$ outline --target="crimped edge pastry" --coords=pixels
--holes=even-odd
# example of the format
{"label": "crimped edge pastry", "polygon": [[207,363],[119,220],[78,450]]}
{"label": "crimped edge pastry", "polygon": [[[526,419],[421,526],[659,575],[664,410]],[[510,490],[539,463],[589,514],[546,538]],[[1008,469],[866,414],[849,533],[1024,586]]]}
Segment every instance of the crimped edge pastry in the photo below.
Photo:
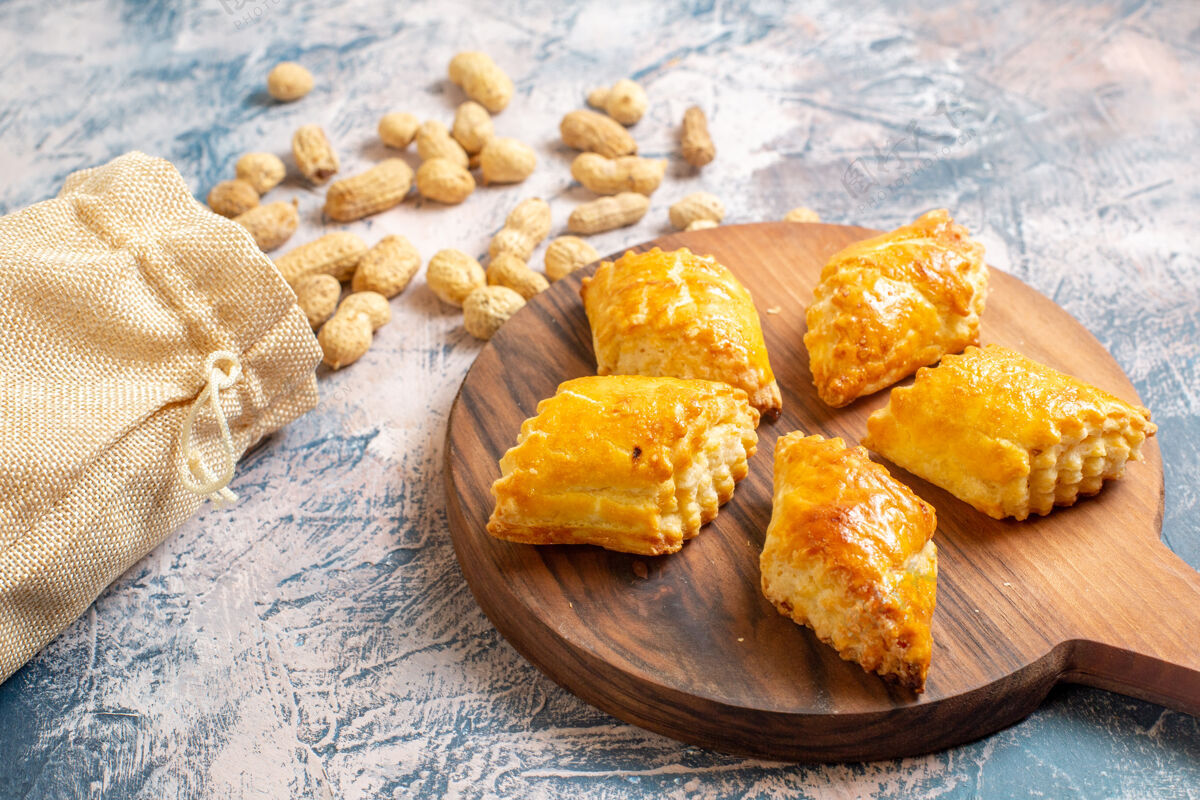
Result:
{"label": "crimped edge pastry", "polygon": [[742,390],[713,381],[640,376],[592,376],[563,382],[554,396],[540,402],[535,416],[524,421],[516,444],[500,460],[501,477],[491,487],[497,503],[486,528],[496,538],[531,544],[590,544],[622,552],[656,556],[677,551],[717,514],[748,470],[748,459],[756,451],[758,415]]}
{"label": "crimped edge pastry", "polygon": [[934,509],[868,457],[863,447],[847,448],[842,439],[792,432],[776,443],[773,510],[760,560],[762,592],[781,614],[809,627],[844,658],[916,692],[923,691],[932,653],[931,621],[936,599],[937,551],[932,539],[937,523]]}
{"label": "crimped edge pastry", "polygon": [[985,305],[988,274],[982,245],[971,239],[966,228],[956,223],[945,209],[934,210],[888,233],[852,244],[834,255],[824,267],[811,304],[806,311],[807,332],[804,337],[814,383],[823,402],[837,408],[900,381],[922,366],[936,362],[943,354],[960,352],[965,346],[978,343],[979,320]]}
{"label": "crimped edge pastry", "polygon": [[752,405],[765,417],[774,417],[782,407],[782,396],[770,366],[759,317],[750,294],[729,269],[712,257],[694,254],[686,248],[665,252],[656,247],[646,252],[629,251],[615,261],[603,261],[593,276],[584,278],[580,290],[590,324],[598,374],[632,374],[706,379],[724,382],[745,390]]}
{"label": "crimped edge pastry", "polygon": [[937,367],[920,369],[912,386],[893,389],[886,406],[869,416],[865,445],[905,469],[937,485],[993,518],[1013,517],[1022,521],[1031,514],[1046,515],[1056,506],[1071,506],[1081,496],[1098,494],[1105,480],[1121,478],[1128,460],[1141,460],[1140,447],[1156,430],[1148,411],[1002,346],[992,345],[969,348],[961,355],[945,357]]}

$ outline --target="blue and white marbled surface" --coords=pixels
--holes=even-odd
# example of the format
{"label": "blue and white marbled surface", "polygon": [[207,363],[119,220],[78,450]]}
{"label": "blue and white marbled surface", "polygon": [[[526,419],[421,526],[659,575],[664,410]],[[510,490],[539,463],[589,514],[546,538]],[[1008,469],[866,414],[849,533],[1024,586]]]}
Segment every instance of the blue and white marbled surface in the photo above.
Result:
{"label": "blue and white marbled surface", "polygon": [[[515,78],[517,95],[495,125],[538,149],[539,169],[523,186],[482,189],[456,209],[415,202],[353,226],[371,241],[389,232],[407,234],[427,257],[444,246],[480,254],[512,205],[531,194],[550,199],[557,232],[584,191],[571,183],[556,123],[594,85],[632,74],[648,88],[652,110],[633,130],[644,154],[673,158],[668,178],[639,225],[594,238],[601,253],[664,233],[668,204],[701,187],[722,196],[731,223],[775,218],[803,203],[829,220],[890,228],[933,206],[947,206],[987,244],[989,261],[1037,287],[1079,318],[1116,355],[1155,414],[1166,470],[1165,541],[1192,565],[1200,566],[1200,270],[1195,216],[1200,194],[1200,4],[1192,2],[930,3],[522,2],[200,0],[172,3],[7,0],[0,7],[0,212],[53,195],[67,174],[136,148],[172,159],[201,197],[249,149],[286,153],[293,128],[314,121],[328,130],[350,175],[384,155],[373,131],[382,112],[401,109],[448,122],[462,94],[443,77],[451,55],[461,49],[486,49]],[[1060,688],[1033,717],[986,740],[925,757],[858,765],[779,765],[704,752],[618,722],[558,688],[512,651],[478,610],[457,568],[447,534],[441,474],[443,434],[450,401],[479,347],[419,279],[392,303],[393,316],[361,363],[323,379],[321,406],[246,459],[233,486],[244,499],[233,510],[205,510],[113,585],[86,615],[0,689],[0,798],[749,797],[940,797],[1163,798],[1200,796],[1200,721],[1096,689]],[[720,155],[700,174],[675,158],[677,119],[694,102],[707,108]],[[265,72],[283,58],[299,60],[316,74],[317,88],[299,103],[277,106],[264,93]],[[270,199],[299,198],[303,222],[292,245],[319,235],[321,194],[292,177]]]}

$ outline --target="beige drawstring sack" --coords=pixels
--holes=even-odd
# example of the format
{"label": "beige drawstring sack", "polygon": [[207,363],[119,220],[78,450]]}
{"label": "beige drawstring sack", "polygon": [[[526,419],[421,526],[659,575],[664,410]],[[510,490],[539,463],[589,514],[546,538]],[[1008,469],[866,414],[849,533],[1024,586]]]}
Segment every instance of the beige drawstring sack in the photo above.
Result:
{"label": "beige drawstring sack", "polygon": [[316,402],[315,370],[320,350],[290,288],[243,228],[196,203],[180,175],[168,162],[135,152],[69,177],[58,197],[0,218],[0,683],[87,609],[99,593],[209,499],[223,504],[235,498],[227,486],[240,456],[251,444],[312,408]]}

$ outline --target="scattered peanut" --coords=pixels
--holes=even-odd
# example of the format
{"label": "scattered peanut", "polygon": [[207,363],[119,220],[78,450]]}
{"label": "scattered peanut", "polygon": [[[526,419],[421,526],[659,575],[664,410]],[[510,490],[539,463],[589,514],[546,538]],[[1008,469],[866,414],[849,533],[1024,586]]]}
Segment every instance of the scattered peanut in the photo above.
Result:
{"label": "scattered peanut", "polygon": [[548,235],[551,224],[551,215],[549,204],[540,198],[534,198],[524,199],[512,210],[506,218],[505,228],[525,230],[535,243],[539,243]]}
{"label": "scattered peanut", "polygon": [[650,196],[659,186],[667,168],[667,160],[655,160],[632,156],[623,156],[610,159],[595,153],[585,152],[578,155],[573,161],[571,167],[571,175],[584,186],[597,194],[615,194],[625,191],[631,191]]}
{"label": "scattered peanut", "polygon": [[551,225],[551,215],[548,203],[540,198],[528,198],[517,205],[506,219],[505,225],[493,238],[489,246],[489,256],[494,259],[500,252],[510,252],[523,261],[527,261],[538,244],[548,236]]}
{"label": "scattered peanut", "polygon": [[351,284],[352,292],[374,291],[390,299],[405,289],[421,265],[420,254],[407,238],[397,235],[388,235],[375,244],[358,262]]}
{"label": "scattered peanut", "polygon": [[790,222],[820,222],[820,217],[817,212],[807,207],[801,206],[788,211],[784,216],[782,220]]}
{"label": "scattered peanut", "polygon": [[336,154],[322,129],[316,125],[304,125],[294,133],[292,144],[293,156],[300,171],[310,181],[318,184],[323,183],[339,170],[339,162]]}
{"label": "scattered peanut", "polygon": [[620,79],[610,88],[603,87],[591,90],[587,98],[588,104],[603,111],[622,124],[627,126],[632,125],[639,121],[647,109],[648,101],[645,91],[637,82],[627,79]]}
{"label": "scattered peanut", "polygon": [[419,193],[424,197],[441,203],[454,205],[463,202],[475,189],[475,180],[467,169],[448,159],[439,157],[427,160],[417,169],[416,182]]}
{"label": "scattered peanut", "polygon": [[234,221],[240,224],[248,230],[261,250],[267,252],[277,248],[286,242],[295,231],[299,223],[296,201],[289,202],[276,202],[258,206],[234,218]]}
{"label": "scattered peanut", "polygon": [[467,153],[463,148],[450,134],[445,125],[437,121],[429,120],[422,124],[418,129],[415,137],[418,155],[423,161],[435,158],[446,158],[464,168],[468,167],[469,159]]}
{"label": "scattered peanut", "polygon": [[494,236],[489,245],[489,256],[494,257],[498,254],[504,252],[512,253],[523,260],[527,260],[532,254],[537,245],[536,241],[522,230],[504,227]]}
{"label": "scattered peanut", "polygon": [[332,316],[323,326],[318,335],[318,341],[322,348],[324,363],[336,370],[357,360],[369,350],[374,331],[391,321],[391,311],[386,297],[374,291],[355,291],[345,298]]}
{"label": "scattered peanut", "polygon": [[560,124],[560,133],[564,143],[573,149],[595,152],[610,158],[637,153],[637,144],[625,128],[610,117],[588,110],[576,110],[565,115]]}
{"label": "scattered peanut", "polygon": [[639,193],[625,192],[612,196],[604,197],[580,205],[573,210],[568,220],[568,228],[572,233],[587,234],[594,234],[634,224],[644,216],[649,207],[649,198]]}
{"label": "scattered peanut", "polygon": [[610,88],[601,86],[589,90],[586,99],[587,105],[600,111],[605,111],[605,106],[609,94]]}
{"label": "scattered peanut", "polygon": [[283,102],[289,102],[299,99],[307,94],[313,87],[313,78],[310,72],[302,66],[293,62],[281,62],[270,71],[267,78],[267,88],[272,97]]}
{"label": "scattered peanut", "polygon": [[270,153],[258,152],[244,154],[236,163],[236,177],[249,182],[260,196],[276,186],[283,180],[286,174],[285,165],[279,157]]}
{"label": "scattered peanut", "polygon": [[491,116],[483,106],[473,101],[466,101],[459,106],[456,112],[452,128],[452,136],[470,156],[479,153],[488,140],[494,136],[494,127]]}
{"label": "scattered peanut", "polygon": [[233,218],[259,205],[259,196],[252,185],[247,181],[240,179],[221,181],[211,189],[207,196],[207,203],[213,211],[223,216]]}
{"label": "scattered peanut", "polygon": [[404,112],[394,112],[383,115],[378,124],[378,134],[381,140],[386,146],[397,149],[406,149],[413,140],[420,125],[418,118],[414,115]]}
{"label": "scattered peanut", "polygon": [[707,192],[696,192],[686,196],[671,206],[669,210],[670,223],[676,228],[682,230],[697,220],[709,220],[715,223],[720,223],[724,216],[725,212],[724,206],[716,196]]}
{"label": "scattered peanut", "polygon": [[689,223],[684,230],[687,231],[703,230],[704,229],[715,228],[719,226],[718,222],[708,219],[696,219]]}
{"label": "scattered peanut", "polygon": [[352,363],[360,358],[368,351],[372,341],[372,330],[371,321],[365,313],[337,313],[322,326],[318,336],[318,341],[322,349],[324,363],[333,369],[337,370]]}
{"label": "scattered peanut", "polygon": [[463,304],[464,314],[464,328],[474,337],[483,340],[489,340],[509,318],[525,305],[525,301],[519,293],[504,286],[485,286],[474,290],[465,299]]}
{"label": "scattered peanut", "polygon": [[590,243],[578,237],[572,236],[562,236],[550,241],[545,253],[545,272],[550,281],[557,281],[574,271],[599,259],[599,253]]}
{"label": "scattered peanut", "polygon": [[337,310],[339,314],[365,314],[369,320],[373,331],[388,323],[391,318],[390,306],[385,296],[373,291],[360,291],[349,294],[341,303]]}
{"label": "scattered peanut", "polygon": [[480,165],[485,184],[499,184],[518,183],[524,181],[534,170],[537,160],[533,149],[516,139],[502,137],[489,140],[480,153]]}
{"label": "scattered peanut", "polygon": [[486,274],[477,261],[461,251],[453,249],[445,249],[436,253],[429,262],[426,274],[426,281],[432,291],[443,301],[452,305],[461,306],[472,290],[486,285]]}
{"label": "scattered peanut", "polygon": [[505,286],[517,292],[526,300],[545,290],[549,285],[545,277],[530,268],[526,262],[510,252],[500,252],[492,259],[486,271],[487,284]]}
{"label": "scattered peanut", "polygon": [[510,78],[494,62],[486,53],[468,51],[456,54],[450,62],[448,70],[449,77],[452,82],[462,87],[467,96],[483,105],[489,111],[494,114],[503,110],[508,104],[512,96],[514,87]]}
{"label": "scattered peanut", "polygon": [[412,185],[413,172],[406,162],[398,158],[388,158],[360,174],[339,180],[331,184],[327,192],[324,210],[329,217],[340,222],[352,221],[384,211],[397,205],[404,199]]}
{"label": "scattered peanut", "polygon": [[681,141],[681,148],[684,159],[694,166],[699,167],[706,165],[714,159],[716,151],[708,130],[707,121],[703,110],[696,106],[691,106],[685,113],[683,119]]}
{"label": "scattered peanut", "polygon": [[334,314],[342,288],[336,278],[325,274],[313,274],[305,277],[297,281],[294,287],[298,305],[305,314],[314,331]]}
{"label": "scattered peanut", "polygon": [[358,262],[367,250],[366,245],[358,235],[344,231],[327,234],[313,241],[295,248],[275,259],[275,264],[286,281],[293,286],[301,278],[314,274],[328,274],[341,281],[348,280],[352,275]]}

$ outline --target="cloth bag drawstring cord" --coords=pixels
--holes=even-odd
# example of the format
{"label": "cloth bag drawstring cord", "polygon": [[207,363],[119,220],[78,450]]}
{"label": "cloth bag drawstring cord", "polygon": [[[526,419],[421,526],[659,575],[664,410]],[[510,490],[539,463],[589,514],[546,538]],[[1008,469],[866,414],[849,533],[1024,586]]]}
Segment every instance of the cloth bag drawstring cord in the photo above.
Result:
{"label": "cloth bag drawstring cord", "polygon": [[[212,501],[218,507],[236,502],[239,497],[227,487],[235,474],[236,454],[226,418],[220,402],[220,392],[234,386],[243,374],[237,354],[222,349],[208,355],[203,366],[206,384],[189,409],[182,426],[180,448],[179,478],[185,488]],[[200,411],[208,402],[220,430],[220,442],[225,456],[221,471],[215,474],[203,461],[200,452],[192,447],[193,428]]]}

